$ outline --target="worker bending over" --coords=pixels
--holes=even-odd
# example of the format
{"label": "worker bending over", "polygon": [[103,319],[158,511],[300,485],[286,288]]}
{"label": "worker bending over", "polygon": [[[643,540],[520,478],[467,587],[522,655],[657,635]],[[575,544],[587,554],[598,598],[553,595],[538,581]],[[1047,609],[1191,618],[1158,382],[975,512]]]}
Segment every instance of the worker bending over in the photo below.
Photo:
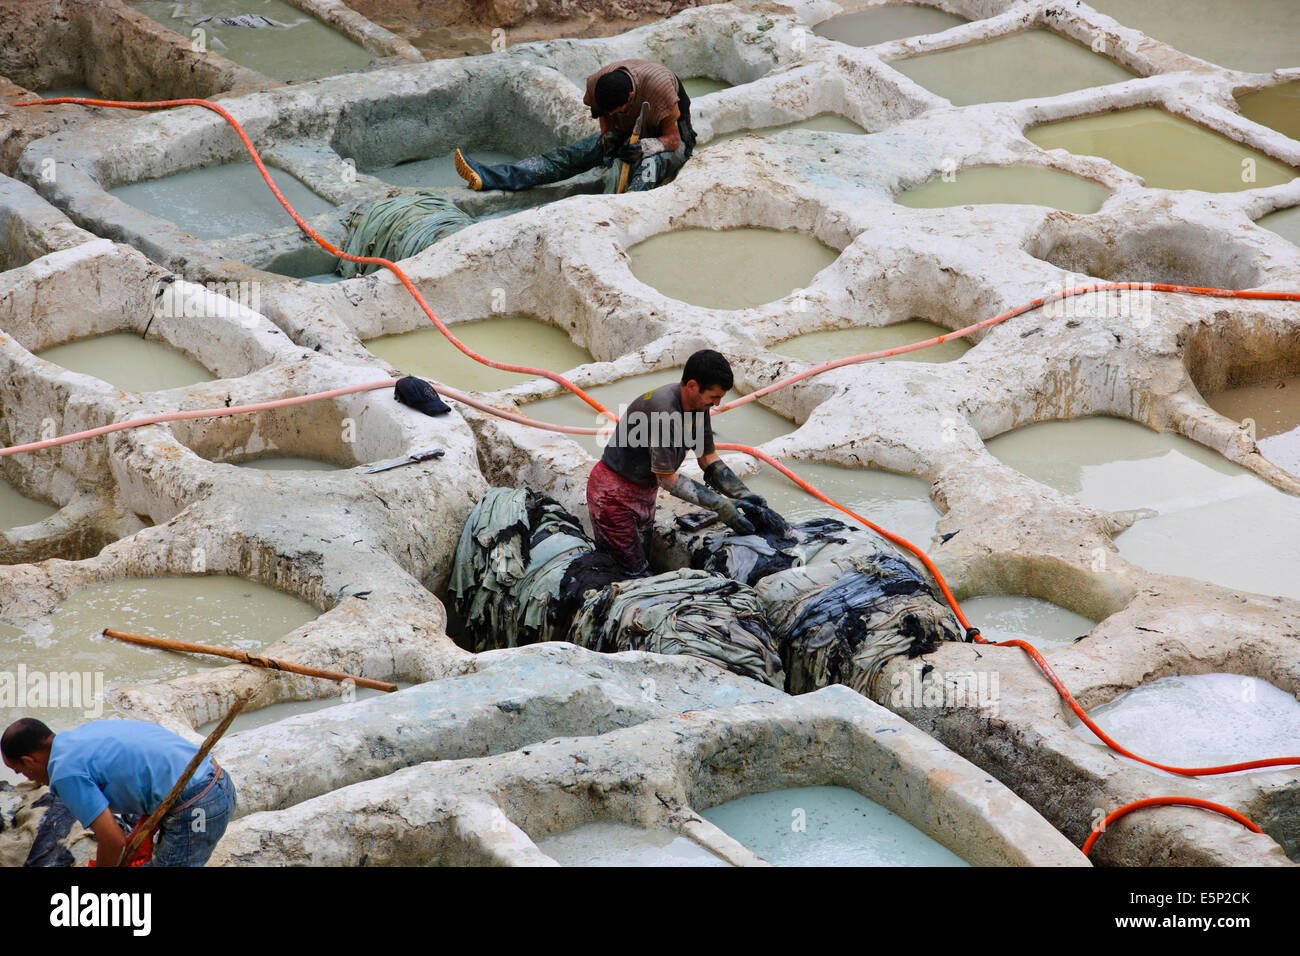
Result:
{"label": "worker bending over", "polygon": [[[647,60],[629,59],[607,65],[588,77],[583,102],[600,122],[600,133],[518,162],[495,165],[480,164],[455,151],[454,160],[457,171],[472,189],[520,190],[563,180],[598,166],[606,167],[603,192],[616,193],[620,170],[612,162],[619,158],[630,167],[627,191],[645,191],[669,181],[692,154],[696,138],[690,119],[690,99],[677,76],[667,67]],[[628,144],[644,103],[649,106],[639,142]]]}
{"label": "worker bending over", "polygon": [[[725,523],[740,534],[752,534],[756,530],[741,511],[748,506],[766,507],[763,499],[749,490],[715,452],[709,412],[733,385],[733,373],[724,355],[709,349],[694,353],[685,364],[680,383],[669,383],[639,397],[626,408],[587,484],[587,501],[597,548],[613,556],[633,576],[648,573],[647,544],[652,525],[657,492],[661,488],[678,498],[716,512]],[[689,450],[694,450],[704,471],[705,485],[676,473]]]}
{"label": "worker bending over", "polygon": [[[0,740],[4,765],[39,785],[46,785],[97,838],[97,867],[116,867],[128,840],[113,815],[144,819],[162,803],[199,749],[178,735],[154,723],[126,720],[96,720],[56,735],[43,722],[25,717],[8,726]],[[153,852],[152,866],[203,866],[224,833],[237,801],[232,781],[210,757],[206,757],[175,804],[158,825],[159,840]]]}

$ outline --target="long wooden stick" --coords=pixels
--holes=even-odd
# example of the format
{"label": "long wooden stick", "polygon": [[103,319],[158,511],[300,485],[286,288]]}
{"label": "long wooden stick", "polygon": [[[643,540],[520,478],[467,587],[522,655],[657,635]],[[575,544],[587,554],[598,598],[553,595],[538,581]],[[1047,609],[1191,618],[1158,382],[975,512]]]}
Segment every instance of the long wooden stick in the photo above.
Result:
{"label": "long wooden stick", "polygon": [[[640,140],[643,130],[643,124],[648,113],[649,103],[645,102],[642,107],[632,133],[628,141],[628,145],[636,145]],[[631,165],[624,160],[617,189],[617,194],[622,194],[627,187]]]}
{"label": "long wooden stick", "polygon": [[292,663],[276,659],[252,655],[240,650],[119,631],[105,628],[102,635],[126,642],[168,650],[220,656],[258,667],[337,681],[353,681],[356,686],[394,693],[398,688],[392,683]]}
{"label": "long wooden stick", "polygon": [[134,829],[134,834],[125,847],[117,864],[118,868],[127,866],[138,848],[149,837],[181,795],[192,777],[209,752],[230,726],[235,718],[252,696],[254,692],[250,691],[237,698],[231,709],[205,740],[165,798],[143,822]]}

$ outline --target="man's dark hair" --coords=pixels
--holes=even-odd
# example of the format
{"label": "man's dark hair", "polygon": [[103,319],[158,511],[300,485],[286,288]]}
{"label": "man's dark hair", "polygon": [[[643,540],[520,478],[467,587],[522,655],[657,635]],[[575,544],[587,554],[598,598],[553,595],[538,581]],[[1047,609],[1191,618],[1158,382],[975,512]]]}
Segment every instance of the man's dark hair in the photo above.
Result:
{"label": "man's dark hair", "polygon": [[682,384],[692,380],[696,381],[701,390],[706,390],[714,386],[721,386],[725,392],[733,387],[734,379],[731,368],[726,358],[716,350],[705,349],[696,352],[688,359],[682,373]]}
{"label": "man's dark hair", "polygon": [[22,718],[10,725],[0,737],[0,750],[5,758],[14,761],[39,752],[54,735],[53,731],[41,721],[33,718]]}
{"label": "man's dark hair", "polygon": [[593,118],[598,118],[626,104],[633,89],[632,81],[628,73],[620,69],[605,74],[597,79],[594,89],[595,104],[592,109]]}

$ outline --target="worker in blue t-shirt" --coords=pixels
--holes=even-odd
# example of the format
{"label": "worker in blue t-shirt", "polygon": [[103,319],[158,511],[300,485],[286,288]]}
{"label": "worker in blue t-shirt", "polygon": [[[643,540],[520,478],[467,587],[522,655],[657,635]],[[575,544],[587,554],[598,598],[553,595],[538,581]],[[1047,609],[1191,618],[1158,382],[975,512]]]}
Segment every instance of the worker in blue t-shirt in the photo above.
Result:
{"label": "worker in blue t-shirt", "polygon": [[[68,807],[76,819],[94,833],[97,841],[96,866],[116,866],[127,841],[113,813],[142,819],[159,807],[199,749],[173,732],[153,723],[125,720],[94,721],[57,735],[38,719],[23,718],[8,726],[0,740],[3,763],[11,770],[49,788]],[[203,760],[175,805],[158,825],[159,838],[151,860],[153,866],[202,866],[225,831],[237,801],[230,777],[209,757]]]}

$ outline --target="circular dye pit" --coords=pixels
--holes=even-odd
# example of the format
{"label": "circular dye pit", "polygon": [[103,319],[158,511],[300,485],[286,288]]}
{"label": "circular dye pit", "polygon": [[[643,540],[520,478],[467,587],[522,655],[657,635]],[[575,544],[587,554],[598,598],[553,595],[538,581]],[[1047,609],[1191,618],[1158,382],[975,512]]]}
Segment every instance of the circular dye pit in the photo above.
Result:
{"label": "circular dye pit", "polygon": [[612,866],[621,867],[726,867],[728,863],[686,837],[666,830],[645,830],[624,824],[600,822],[589,824],[535,841],[538,848],[563,866],[578,867]]}
{"label": "circular dye pit", "polygon": [[[431,326],[408,332],[376,338],[365,342],[366,349],[402,372],[442,382],[456,389],[470,391],[494,391],[525,381],[532,377],[491,368],[465,356],[437,329]],[[560,329],[526,315],[506,315],[450,326],[452,333],[470,348],[499,362],[564,371],[592,362],[591,354],[574,344]]]}
{"label": "circular dye pit", "polygon": [[[465,182],[454,169],[454,151],[434,157],[409,161],[371,171],[371,175],[393,185],[426,189],[465,186]],[[520,157],[497,150],[476,150],[467,148],[462,151],[476,162],[487,165],[516,162]]]}
{"label": "circular dye pit", "polygon": [[968,866],[963,859],[892,812],[847,787],[817,786],[790,789],[750,795],[701,812],[702,816],[769,863],[778,866]]}
{"label": "circular dye pit", "polygon": [[1092,507],[1111,511],[1150,508],[1158,515],[1138,521],[1114,541],[1123,557],[1150,571],[1192,577],[1240,591],[1300,598],[1300,578],[1294,571],[1300,564],[1300,500],[1273,488],[1249,472],[1181,436],[1154,433],[1134,423],[1120,419],[1099,417],[1027,426],[985,442],[989,451],[1005,464]]}
{"label": "circular dye pit", "polygon": [[[1227,673],[1162,678],[1137,687],[1087,713],[1107,735],[1136,755],[1167,765],[1188,768],[1210,767],[1273,757],[1296,756],[1300,751],[1300,703],[1291,694],[1259,678]],[[1083,723],[1075,723],[1074,732],[1099,747],[1106,747]],[[1142,765],[1121,756],[1127,762]]]}
{"label": "circular dye pit", "polygon": [[74,372],[93,376],[126,391],[145,392],[188,386],[216,378],[205,367],[178,350],[160,341],[144,339],[136,333],[123,331],[106,334],[52,347],[37,353],[39,357]]}
{"label": "circular dye pit", "polygon": [[1230,389],[1207,396],[1207,403],[1222,415],[1238,421],[1252,419],[1256,424],[1257,445],[1259,452],[1275,464],[1300,477],[1300,375],[1285,379]]}
{"label": "circular dye pit", "polygon": [[1040,649],[1068,645],[1091,630],[1096,622],[1045,600],[1021,595],[981,595],[959,601],[960,605],[968,620],[980,629],[983,636],[991,642],[1022,640]]}
{"label": "circular dye pit", "polygon": [[889,62],[889,66],[957,106],[1045,97],[1132,79],[1133,74],[1115,62],[1074,41],[1046,29],[1029,29],[1006,36],[960,47]]}
{"label": "circular dye pit", "polygon": [[[125,185],[109,190],[109,194],[149,214],[171,222],[197,238],[214,239],[293,228],[293,221],[268,188],[252,162],[233,162],[222,165],[197,169],[157,179]],[[331,211],[336,208],[286,171],[267,164],[273,180],[295,210],[305,218]]]}
{"label": "circular dye pit", "polygon": [[855,46],[864,47],[912,36],[939,32],[967,22],[964,18],[934,8],[910,4],[891,4],[834,17],[817,25],[813,30],[818,36]]}
{"label": "circular dye pit", "polygon": [[0,478],[0,532],[36,523],[54,515],[58,509],[45,503],[26,497],[6,481]]}
{"label": "circular dye pit", "polygon": [[[6,626],[0,633],[0,725],[5,726],[22,716],[35,716],[58,732],[104,716],[106,690],[119,686],[163,681],[232,663],[224,658],[184,654],[129,644],[101,636],[105,628],[256,652],[318,616],[320,611],[298,598],[245,579],[227,576],[129,579],[88,587],[68,595],[48,616],[23,627]],[[6,677],[15,691],[6,697],[3,693]]]}
{"label": "circular dye pit", "polygon": [[[915,319],[886,326],[831,330],[803,334],[768,347],[777,354],[815,363],[894,348],[945,335],[949,330],[929,322]],[[961,338],[911,352],[872,361],[903,361],[941,363],[952,361],[964,355],[972,346],[968,338]]]}
{"label": "circular dye pit", "polygon": [[[929,497],[929,485],[923,479],[865,468],[860,469],[807,461],[784,461],[784,465],[829,497],[887,531],[905,538],[923,549],[928,549],[936,533],[940,514]],[[850,517],[807,493],[770,466],[763,466],[759,472],[743,479],[750,489],[765,498],[771,507],[792,523],[819,517],[832,517],[851,525],[857,524]]]}
{"label": "circular dye pit", "polygon": [[[729,442],[756,446],[794,430],[795,424],[754,401],[714,417],[711,421],[715,442]],[[612,427],[612,423],[573,394],[563,395],[527,404],[520,409],[521,413],[531,418],[551,423],[587,427]],[[617,415],[636,398],[662,385],[680,381],[681,372],[680,368],[629,377],[610,384],[583,388],[588,394]],[[599,458],[603,451],[601,436],[569,435],[570,439],[578,442],[594,457]],[[741,396],[733,390],[724,395],[723,404]]]}
{"label": "circular dye pit", "polygon": [[[1272,186],[1288,182],[1300,172],[1233,140],[1155,107],[1142,107],[1038,125],[1026,131],[1026,138],[1044,149],[1063,149],[1079,155],[1099,156],[1143,178],[1147,187],[1180,190],[1192,189],[1214,192],[1228,192]],[[1254,161],[1248,170],[1242,163],[1247,160]]]}
{"label": "circular dye pit", "polygon": [[895,197],[899,204],[913,208],[938,208],[984,204],[1021,204],[1040,205],[1081,214],[1096,213],[1110,193],[1101,183],[1045,167],[1022,165],[1002,166],[982,165],[957,169],[949,182],[940,175]]}
{"label": "circular dye pit", "polygon": [[812,132],[829,132],[856,135],[864,135],[867,131],[857,124],[846,118],[833,113],[822,113],[805,120],[781,125],[752,129],[743,129],[717,135],[700,149],[710,148],[720,143],[748,135],[769,136],[789,130],[800,130]]}
{"label": "circular dye pit", "polygon": [[683,229],[657,235],[630,248],[631,271],[637,279],[673,299],[708,308],[733,310],[759,306],[785,297],[807,286],[817,273],[835,261],[839,253],[810,235],[759,228],[740,228],[723,230]]}
{"label": "circular dye pit", "polygon": [[[149,0],[131,4],[160,24],[181,34],[189,42],[200,42],[194,34],[196,27],[203,31],[203,43],[206,48],[236,63],[270,77],[283,80],[303,80],[366,69],[373,57],[365,48],[283,0],[187,0],[183,4],[170,0]],[[203,17],[236,17],[245,14],[261,15],[284,25],[255,28],[223,25],[214,21],[197,23]]]}

